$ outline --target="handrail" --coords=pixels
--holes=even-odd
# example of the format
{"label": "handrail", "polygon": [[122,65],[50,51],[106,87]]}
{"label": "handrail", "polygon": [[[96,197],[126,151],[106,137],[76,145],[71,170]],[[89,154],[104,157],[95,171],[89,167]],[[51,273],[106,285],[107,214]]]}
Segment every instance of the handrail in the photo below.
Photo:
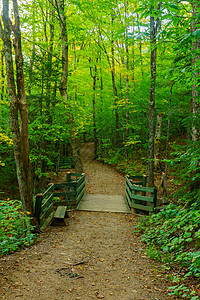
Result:
{"label": "handrail", "polygon": [[[78,204],[82,198],[84,194],[85,190],[85,177],[86,177],[84,173],[80,174],[76,173],[72,173],[68,172],[66,178],[67,176],[67,181],[64,183],[52,183],[43,194],[39,194],[35,196],[35,216],[37,219],[40,226],[41,227],[52,212],[55,205],[66,205],[70,206],[75,205],[76,208]],[[62,197],[60,196],[64,196],[65,200],[60,201],[56,201],[55,197]],[[65,188],[65,192],[58,192],[55,190],[59,188]],[[72,181],[71,182],[71,177],[76,177],[76,179]]]}
{"label": "handrail", "polygon": [[[126,199],[131,209],[138,209],[147,211],[152,212],[154,211],[157,203],[157,192],[156,188],[154,188],[146,187],[146,176],[142,175],[144,176],[126,176]],[[133,181],[138,179],[142,179],[143,180],[139,182],[141,186],[138,186],[138,181]],[[148,193],[151,195],[146,195]]]}

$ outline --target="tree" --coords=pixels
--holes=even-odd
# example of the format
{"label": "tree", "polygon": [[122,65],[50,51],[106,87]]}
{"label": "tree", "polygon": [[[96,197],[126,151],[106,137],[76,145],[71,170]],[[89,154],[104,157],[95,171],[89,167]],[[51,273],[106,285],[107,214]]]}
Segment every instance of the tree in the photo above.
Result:
{"label": "tree", "polygon": [[[149,117],[149,154],[148,175],[148,185],[151,187],[155,186],[154,185],[154,118],[155,102],[155,98],[156,76],[156,59],[157,53],[156,40],[156,36],[158,29],[159,18],[157,17],[155,21],[154,12],[154,6],[151,6],[150,27],[150,33],[151,55],[151,75],[150,92],[150,96]],[[160,10],[161,4],[161,2],[159,2],[157,10]]]}
{"label": "tree", "polygon": [[72,154],[74,158],[76,171],[79,173],[83,173],[83,168],[81,160],[79,147],[78,144],[76,135],[74,117],[72,112],[70,100],[68,96],[68,63],[69,65],[68,53],[69,49],[68,40],[67,30],[66,19],[64,8],[64,0],[55,0],[57,8],[57,10],[59,18],[59,22],[61,31],[62,45],[62,71],[60,84],[59,88],[61,96],[67,107],[68,120],[70,127],[70,135],[72,151]]}
{"label": "tree", "polygon": [[[28,127],[28,112],[27,107],[24,81],[23,58],[22,53],[21,38],[20,23],[17,0],[13,0],[13,6],[15,23],[12,25],[9,15],[9,0],[3,0],[3,27],[0,22],[0,36],[3,41],[6,66],[7,82],[9,92],[10,106],[10,121],[11,125],[15,159],[18,179],[21,200],[22,202],[22,206],[24,213],[29,212],[32,218],[32,224],[37,226],[37,222],[34,216],[33,198],[32,185],[31,170],[29,156]],[[15,78],[12,55],[11,32],[14,32],[14,43],[13,43],[15,54],[16,76],[16,81]],[[17,87],[17,93],[15,92]]]}
{"label": "tree", "polygon": [[[200,71],[199,73],[200,46],[200,42],[199,31],[200,21],[198,16],[200,12],[200,5],[199,1],[192,1],[192,6],[193,12],[192,17],[191,30],[195,38],[193,42],[192,43],[192,66],[193,70],[192,87],[192,126],[191,130],[192,134],[192,139],[195,148],[198,147],[199,138],[200,136],[199,132],[200,128],[199,123],[200,104],[199,99],[200,95],[199,82],[198,84],[199,79]],[[197,160],[197,169],[192,171],[194,180],[192,182],[190,187],[192,191],[196,189],[199,189],[200,183],[200,176],[199,178],[200,170],[200,162],[198,158],[196,158]]]}

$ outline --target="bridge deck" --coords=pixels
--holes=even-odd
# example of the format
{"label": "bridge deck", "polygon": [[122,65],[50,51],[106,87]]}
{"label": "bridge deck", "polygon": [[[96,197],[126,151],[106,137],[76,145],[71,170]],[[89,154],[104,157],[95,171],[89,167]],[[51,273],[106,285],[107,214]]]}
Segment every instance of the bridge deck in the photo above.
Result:
{"label": "bridge deck", "polygon": [[113,212],[130,213],[130,210],[126,202],[125,197],[118,195],[112,195],[92,194],[86,194],[78,205],[77,210],[97,211]]}

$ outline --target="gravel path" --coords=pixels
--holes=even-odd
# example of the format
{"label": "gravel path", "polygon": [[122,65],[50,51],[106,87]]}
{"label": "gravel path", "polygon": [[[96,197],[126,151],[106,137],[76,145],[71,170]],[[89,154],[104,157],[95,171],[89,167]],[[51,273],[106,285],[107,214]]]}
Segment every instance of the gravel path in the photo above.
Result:
{"label": "gravel path", "polygon": [[[167,283],[163,279],[163,275],[159,269],[159,265],[146,256],[144,246],[133,232],[133,227],[137,222],[137,218],[130,214],[72,211],[65,227],[48,227],[42,234],[38,243],[26,249],[0,259],[0,299],[32,299],[47,300],[52,299],[79,300],[105,299],[122,300],[137,300],[157,299],[161,300],[170,299],[165,292]],[[82,145],[81,150],[87,181],[87,193],[94,193],[111,195],[115,194],[124,195],[124,178],[108,166],[92,161],[92,144]]]}

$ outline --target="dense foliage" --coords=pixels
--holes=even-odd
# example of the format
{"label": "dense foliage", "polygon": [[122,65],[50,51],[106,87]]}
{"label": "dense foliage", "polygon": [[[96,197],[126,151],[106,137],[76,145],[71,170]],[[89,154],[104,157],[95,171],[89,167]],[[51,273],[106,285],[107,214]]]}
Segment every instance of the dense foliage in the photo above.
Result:
{"label": "dense foliage", "polygon": [[142,234],[142,239],[147,245],[147,254],[152,258],[163,262],[163,267],[167,270],[172,270],[171,275],[173,278],[174,285],[170,287],[169,294],[183,297],[184,298],[199,299],[199,297],[194,295],[197,293],[188,288],[187,285],[192,280],[194,285],[196,285],[196,289],[200,289],[198,284],[200,275],[200,214],[199,195],[195,203],[188,208],[180,205],[176,205],[172,203],[158,213],[150,217],[143,218],[137,228]]}
{"label": "dense foliage", "polygon": [[[34,234],[30,232],[34,229],[29,225],[29,217],[22,212],[21,205],[20,201],[7,199],[8,200],[0,200],[0,255],[5,255],[17,250],[21,247],[28,246],[33,242],[34,238]],[[26,224],[26,226],[23,225]]]}

